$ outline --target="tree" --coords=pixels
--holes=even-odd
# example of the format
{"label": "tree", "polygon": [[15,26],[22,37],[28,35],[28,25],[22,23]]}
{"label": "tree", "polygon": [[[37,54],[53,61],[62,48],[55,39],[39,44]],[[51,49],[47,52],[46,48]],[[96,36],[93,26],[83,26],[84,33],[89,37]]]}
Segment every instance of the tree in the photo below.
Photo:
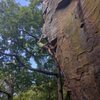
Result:
{"label": "tree", "polygon": [[[27,7],[23,7],[17,4],[16,3],[14,0],[1,0],[0,5],[0,50],[0,66],[1,64],[0,71],[1,69],[0,75],[2,75],[1,79],[0,80],[6,84],[4,85],[3,83],[1,86],[0,92],[8,96],[8,99],[10,100],[12,99],[14,94],[18,95],[19,94],[24,91],[29,89],[32,85],[34,86],[41,87],[41,84],[43,84],[42,90],[43,88],[45,92],[48,93],[47,90],[51,87],[48,87],[49,83],[52,84],[51,86],[52,88],[55,83],[55,77],[47,76],[36,73],[36,72],[43,73],[49,75],[58,76],[58,73],[55,73],[56,71],[55,66],[55,64],[51,57],[48,53],[47,50],[43,51],[41,49],[37,44],[36,42],[39,40],[41,34],[41,30],[42,24],[43,23],[41,15],[42,15],[40,7],[41,6],[41,2],[38,0],[31,1],[30,5]],[[31,58],[35,58],[34,59],[37,64],[37,69],[32,68],[30,61]],[[11,91],[9,94],[9,90]],[[43,42],[45,43],[44,39]],[[53,72],[51,71],[55,71],[55,72]],[[51,88],[50,91],[52,91]],[[47,96],[44,97],[47,98]],[[45,88],[43,87],[46,86]],[[55,95],[54,98],[56,97]]]}

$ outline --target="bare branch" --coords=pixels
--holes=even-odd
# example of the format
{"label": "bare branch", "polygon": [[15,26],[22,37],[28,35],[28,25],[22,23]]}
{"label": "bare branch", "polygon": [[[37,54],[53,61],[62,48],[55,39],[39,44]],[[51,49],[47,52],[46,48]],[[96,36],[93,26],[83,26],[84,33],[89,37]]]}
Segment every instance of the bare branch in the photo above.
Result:
{"label": "bare branch", "polygon": [[29,68],[29,70],[30,70],[44,74],[54,76],[58,77],[59,76],[58,73],[50,72],[44,70],[32,68]]}
{"label": "bare branch", "polygon": [[33,37],[36,41],[37,43],[39,40],[40,39],[35,36],[24,30],[24,32],[26,32],[29,36]]}
{"label": "bare branch", "polygon": [[[31,68],[28,69],[39,73],[40,73],[48,75],[50,75],[58,77],[60,75],[57,73],[51,72],[39,69]],[[19,56],[15,54],[9,54],[1,52],[0,53],[5,55],[8,56],[14,56],[18,62],[19,64],[19,65],[23,66],[27,66],[21,61]]]}

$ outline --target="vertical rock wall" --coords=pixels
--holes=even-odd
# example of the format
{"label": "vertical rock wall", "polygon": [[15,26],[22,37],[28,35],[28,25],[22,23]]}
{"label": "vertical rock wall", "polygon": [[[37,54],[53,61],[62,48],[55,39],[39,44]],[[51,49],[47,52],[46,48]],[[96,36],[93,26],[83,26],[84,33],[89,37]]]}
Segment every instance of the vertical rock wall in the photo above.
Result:
{"label": "vertical rock wall", "polygon": [[65,81],[64,80],[64,85],[67,91],[71,91],[71,99],[74,100],[100,100],[100,0],[44,0],[43,3],[43,15],[45,23],[44,22],[43,33],[45,37],[47,37],[49,42],[51,42],[56,39],[57,39],[57,46],[56,51],[55,53],[60,64],[62,73],[64,73],[64,77]]}

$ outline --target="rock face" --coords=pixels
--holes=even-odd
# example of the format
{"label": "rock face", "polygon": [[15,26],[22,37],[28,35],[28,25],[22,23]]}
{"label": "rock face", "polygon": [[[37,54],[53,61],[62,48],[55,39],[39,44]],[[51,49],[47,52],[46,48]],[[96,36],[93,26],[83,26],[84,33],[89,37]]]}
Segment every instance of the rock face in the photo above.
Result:
{"label": "rock face", "polygon": [[60,64],[62,73],[64,73],[64,80],[65,78],[64,85],[66,91],[70,91],[71,95],[71,100],[100,100],[100,0],[44,0],[43,3],[43,15],[45,23],[44,22],[43,31],[44,37],[47,37],[49,42],[51,43],[55,40],[56,40],[55,44],[57,44],[56,51],[55,49],[55,54],[59,63]]}

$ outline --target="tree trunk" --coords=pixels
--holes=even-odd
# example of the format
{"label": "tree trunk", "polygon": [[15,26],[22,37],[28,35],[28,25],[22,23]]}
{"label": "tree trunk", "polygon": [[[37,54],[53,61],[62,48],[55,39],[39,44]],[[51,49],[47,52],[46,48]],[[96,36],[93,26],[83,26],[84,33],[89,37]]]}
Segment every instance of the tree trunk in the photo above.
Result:
{"label": "tree trunk", "polygon": [[61,84],[61,79],[59,78],[57,79],[58,91],[58,100],[63,100],[63,96],[62,85],[61,86],[62,82]]}
{"label": "tree trunk", "polygon": [[8,95],[8,100],[13,100],[13,95]]}
{"label": "tree trunk", "polygon": [[43,4],[44,6],[44,13],[43,18],[44,16],[45,21],[43,29],[44,36],[47,36],[49,42],[52,42],[56,37],[57,39],[57,43],[56,56],[58,61],[61,68],[61,73],[64,73],[64,85],[66,90],[71,92],[70,93],[70,99],[73,100],[100,100],[100,10],[99,3],[100,5],[100,0],[44,0]]}
{"label": "tree trunk", "polygon": [[7,86],[9,87],[7,91],[8,99],[9,100],[13,100],[13,96],[14,90],[13,81],[9,79],[9,80],[6,79],[4,80]]}

